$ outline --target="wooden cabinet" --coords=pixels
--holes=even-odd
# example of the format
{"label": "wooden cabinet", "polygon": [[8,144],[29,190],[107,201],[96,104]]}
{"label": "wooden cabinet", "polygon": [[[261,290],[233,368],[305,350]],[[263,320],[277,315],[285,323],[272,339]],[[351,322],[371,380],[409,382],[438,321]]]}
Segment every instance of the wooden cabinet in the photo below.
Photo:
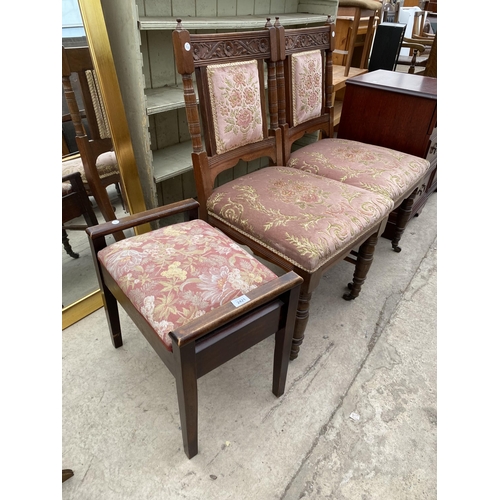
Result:
{"label": "wooden cabinet", "polygon": [[[192,31],[212,32],[220,30],[264,29],[267,16],[274,22],[275,16],[279,16],[282,26],[291,27],[325,23],[328,13],[335,20],[339,0],[101,0],[105,20],[128,122],[135,156],[144,195],[148,208],[191,197],[196,197],[196,193],[191,160],[192,149],[184,106],[182,81],[176,71],[172,42],[172,31],[177,25],[176,19],[181,17],[183,27]],[[235,177],[267,165],[267,159],[261,159],[250,163],[240,162],[231,175]]]}
{"label": "wooden cabinet", "polygon": [[[437,79],[423,76],[382,70],[378,70],[347,80],[342,113],[338,131],[338,137],[383,146],[427,159],[432,163],[428,173],[423,180],[412,208],[411,217],[420,214],[429,195],[437,189]],[[394,229],[395,211],[390,218],[383,236],[391,239]]]}

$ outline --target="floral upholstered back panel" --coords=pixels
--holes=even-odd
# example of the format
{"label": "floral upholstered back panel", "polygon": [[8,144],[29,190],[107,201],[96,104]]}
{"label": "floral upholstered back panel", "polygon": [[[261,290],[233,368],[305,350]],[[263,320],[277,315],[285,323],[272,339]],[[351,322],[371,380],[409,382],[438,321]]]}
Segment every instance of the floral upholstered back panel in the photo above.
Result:
{"label": "floral upholstered back panel", "polygon": [[295,126],[303,122],[321,115],[322,99],[322,58],[319,50],[306,52],[297,54],[292,54],[292,83],[293,105],[293,125]]}
{"label": "floral upholstered back panel", "polygon": [[207,67],[207,72],[216,139],[216,152],[220,154],[251,143],[257,142],[263,139],[263,121],[260,94],[259,73],[256,59],[248,62],[211,65]]}

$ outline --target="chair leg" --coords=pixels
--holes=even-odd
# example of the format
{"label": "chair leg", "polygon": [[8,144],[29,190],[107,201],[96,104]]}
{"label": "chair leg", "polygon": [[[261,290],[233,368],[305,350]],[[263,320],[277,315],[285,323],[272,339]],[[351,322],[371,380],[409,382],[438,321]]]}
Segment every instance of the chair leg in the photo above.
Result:
{"label": "chair leg", "polygon": [[115,348],[120,348],[123,344],[120,321],[119,320],[119,315],[118,304],[116,299],[106,285],[101,286],[101,292],[103,297],[103,301],[109,329],[112,343]]}
{"label": "chair leg", "polygon": [[368,62],[370,50],[372,45],[375,19],[375,14],[372,14],[369,19],[368,23],[367,30],[365,37],[365,41],[363,47],[363,52],[362,52],[360,68],[366,69],[368,66]]}
{"label": "chair leg", "polygon": [[294,331],[290,356],[290,360],[296,359],[300,350],[300,346],[303,342],[305,330],[308,322],[309,314],[309,305],[312,297],[312,293],[301,291],[299,297]]}
{"label": "chair leg", "polygon": [[356,9],[353,21],[352,21],[350,37],[347,58],[345,66],[344,76],[349,76],[349,73],[353,57],[355,43],[359,27],[360,21],[361,13],[360,9]]}
{"label": "chair leg", "polygon": [[192,343],[180,348],[175,344],[173,346],[174,357],[176,358],[177,366],[176,382],[178,401],[182,433],[184,450],[189,460],[198,453],[198,403],[195,352],[194,344]]}
{"label": "chair leg", "polygon": [[273,382],[272,391],[275,396],[279,397],[283,395],[285,389],[287,374],[289,359],[291,351],[292,340],[292,336],[286,334],[286,330],[284,328],[275,333],[274,367],[273,368]]}
{"label": "chair leg", "polygon": [[71,257],[75,259],[79,258],[79,254],[74,252],[69,242],[69,239],[67,233],[65,229],[62,229],[62,243],[65,250],[67,254]]}
{"label": "chair leg", "polygon": [[398,253],[402,250],[398,245],[403,233],[410,218],[411,213],[414,201],[418,191],[417,187],[412,193],[410,197],[404,200],[398,209],[396,222],[394,234],[393,238],[391,242],[393,250]]}
{"label": "chair leg", "polygon": [[273,367],[273,386],[272,391],[278,398],[284,393],[286,382],[289,360],[291,356],[291,351],[296,318],[296,313],[300,291],[300,287],[296,287],[288,292],[288,305],[286,313],[286,319],[284,327],[275,334],[274,366]]}
{"label": "chair leg", "polygon": [[353,278],[353,282],[348,285],[350,292],[343,295],[344,300],[352,300],[358,297],[362,286],[365,280],[372,263],[375,249],[378,239],[378,233],[374,233],[361,245],[359,249]]}
{"label": "chair leg", "polygon": [[121,191],[120,184],[118,181],[116,184],[115,182],[115,188],[117,192],[117,194],[121,202],[122,208],[124,211],[124,212],[128,213],[128,210],[126,206],[124,198]]}
{"label": "chair leg", "polygon": [[62,482],[64,482],[70,478],[73,477],[74,473],[73,470],[69,469],[62,469]]}

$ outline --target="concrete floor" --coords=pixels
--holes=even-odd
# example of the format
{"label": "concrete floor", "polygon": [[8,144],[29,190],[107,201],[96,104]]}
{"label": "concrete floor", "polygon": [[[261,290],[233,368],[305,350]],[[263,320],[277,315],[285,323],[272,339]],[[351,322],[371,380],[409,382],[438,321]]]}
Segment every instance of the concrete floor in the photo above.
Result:
{"label": "concrete floor", "polygon": [[358,299],[347,303],[341,297],[354,269],[349,263],[341,263],[324,275],[311,303],[311,316],[299,357],[290,364],[285,395],[278,400],[271,392],[273,339],[268,339],[199,380],[199,454],[189,461],[183,451],[174,379],[126,315],[122,315],[124,346],[116,350],[112,347],[102,308],[63,332],[62,468],[72,468],[74,476],[62,484],[62,499],[109,500],[122,499],[302,499],[437,499],[436,447],[437,437],[436,348],[437,194],[431,195],[421,215],[411,221],[402,240],[402,253],[393,253],[389,240],[379,239],[372,269]]}

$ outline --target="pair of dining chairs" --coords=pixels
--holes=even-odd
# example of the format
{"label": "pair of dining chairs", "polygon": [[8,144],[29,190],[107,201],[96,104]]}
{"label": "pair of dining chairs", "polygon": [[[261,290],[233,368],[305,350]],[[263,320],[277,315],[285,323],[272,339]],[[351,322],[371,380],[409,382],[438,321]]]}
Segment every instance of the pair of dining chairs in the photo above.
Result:
{"label": "pair of dining chairs", "polygon": [[[197,453],[197,379],[249,347],[275,334],[273,391],[276,396],[283,394],[289,359],[297,358],[308,320],[310,299],[324,272],[344,260],[355,265],[353,277],[344,296],[347,301],[357,297],[369,271],[378,239],[397,200],[402,206],[413,196],[413,178],[421,175],[407,165],[420,162],[424,171],[425,160],[367,145],[333,140],[331,72],[331,54],[334,47],[334,26],[330,19],[326,26],[285,31],[277,19],[273,26],[268,18],[263,30],[236,33],[192,34],[182,28],[181,19],[173,33],[174,51],[178,73],[182,76],[188,124],[193,146],[192,158],[198,198],[155,209],[87,229],[114,347],[122,346],[117,300],[176,378],[185,454],[190,458]],[[326,137],[310,146],[317,147],[332,143],[330,148],[342,159],[340,180],[330,173],[339,169],[301,165],[296,161],[303,148],[291,153],[293,143],[302,135],[318,130]],[[184,211],[188,221],[156,229],[109,245],[105,236]],[[249,161],[268,156],[270,165],[214,188],[218,174],[233,168],[240,160]],[[255,255],[284,269],[279,277],[241,247],[248,246]],[[357,178],[371,175],[384,181],[374,190]],[[389,190],[395,184],[401,188],[395,195]],[[195,93],[193,74],[198,88],[199,104]]]}

